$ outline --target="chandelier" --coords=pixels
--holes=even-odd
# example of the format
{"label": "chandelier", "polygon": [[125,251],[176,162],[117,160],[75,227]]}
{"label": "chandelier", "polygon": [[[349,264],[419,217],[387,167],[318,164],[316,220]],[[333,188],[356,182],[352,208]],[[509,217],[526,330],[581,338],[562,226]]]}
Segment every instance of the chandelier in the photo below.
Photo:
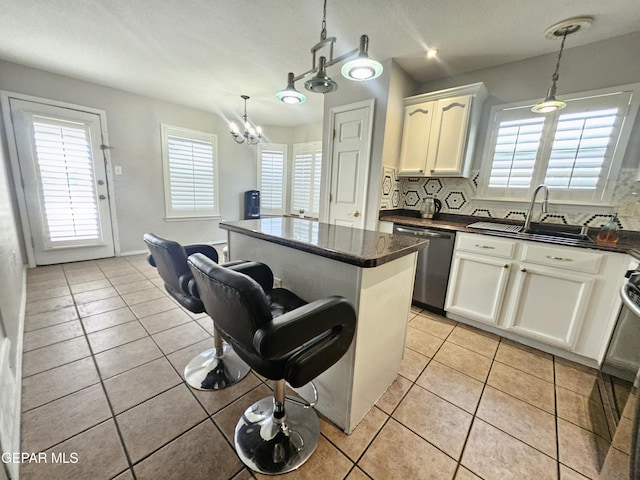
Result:
{"label": "chandelier", "polygon": [[559,76],[558,72],[565,43],[566,37],[577,32],[582,28],[589,28],[593,20],[589,17],[580,17],[566,20],[552,26],[545,31],[545,37],[551,39],[562,38],[561,45],[551,83],[547,91],[545,99],[531,108],[534,113],[550,113],[565,108],[567,103],[556,98],[557,82]]}
{"label": "chandelier", "polygon": [[242,116],[244,130],[242,133],[234,122],[229,122],[230,132],[233,138],[237,143],[241,144],[245,142],[249,145],[255,145],[259,143],[262,138],[262,131],[260,127],[253,127],[249,121],[246,108],[246,102],[250,97],[246,95],[241,95],[241,97],[244,101],[244,112]]}
{"label": "chandelier", "polygon": [[[337,83],[330,78],[326,72],[327,68],[346,60],[351,60],[344,64],[341,70],[343,76],[348,79],[356,81],[367,81],[378,77],[383,71],[382,64],[368,57],[368,44],[369,40],[367,35],[361,35],[359,47],[335,58],[333,56],[334,45],[337,37],[327,37],[326,24],[326,0],[324,0],[323,15],[321,28],[320,41],[311,48],[312,60],[312,68],[297,76],[293,73],[289,72],[286,88],[276,93],[276,98],[280,101],[290,104],[300,104],[306,102],[306,96],[295,89],[294,83],[299,80],[310,75],[315,74],[312,78],[308,79],[304,85],[309,92],[325,94],[335,91],[338,87]],[[318,52],[328,47],[328,57],[324,55],[318,56]]]}

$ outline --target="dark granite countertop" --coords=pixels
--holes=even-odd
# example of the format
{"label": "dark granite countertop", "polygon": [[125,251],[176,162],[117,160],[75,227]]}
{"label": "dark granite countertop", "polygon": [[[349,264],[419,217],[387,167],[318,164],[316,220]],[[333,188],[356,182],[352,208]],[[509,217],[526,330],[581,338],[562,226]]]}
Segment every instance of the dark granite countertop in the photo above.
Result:
{"label": "dark granite countertop", "polygon": [[[615,246],[599,245],[594,241],[584,241],[539,234],[498,232],[468,228],[467,225],[482,221],[500,223],[507,223],[522,224],[502,219],[450,214],[443,214],[434,219],[424,219],[419,216],[419,212],[403,210],[394,210],[386,211],[382,210],[378,219],[406,226],[426,227],[435,229],[495,236],[548,243],[563,246],[596,249],[630,254],[640,261],[640,232],[620,230],[620,240]],[[542,226],[546,230],[571,233],[579,233],[580,227],[574,226],[551,224],[533,224],[534,228]],[[598,228],[590,228],[587,236],[594,240],[599,230]]]}
{"label": "dark granite countertop", "polygon": [[404,236],[328,224],[313,220],[288,217],[275,217],[255,220],[221,222],[219,228],[253,237],[338,261],[366,268],[375,267],[420,250],[428,245],[427,240]]}

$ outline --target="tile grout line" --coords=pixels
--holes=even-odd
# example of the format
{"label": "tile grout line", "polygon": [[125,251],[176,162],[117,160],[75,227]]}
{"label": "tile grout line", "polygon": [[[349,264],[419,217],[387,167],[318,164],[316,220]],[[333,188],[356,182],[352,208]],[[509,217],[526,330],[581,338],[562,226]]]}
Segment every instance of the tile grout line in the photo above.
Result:
{"label": "tile grout line", "polygon": [[[498,344],[494,352],[492,359],[491,367],[490,368],[485,379],[481,394],[480,395],[479,400],[474,413],[471,415],[473,415],[472,422],[467,433],[467,437],[465,440],[460,458],[460,461],[462,458],[463,453],[464,455],[464,450],[466,447],[470,433],[472,427],[474,422],[477,417],[477,413],[479,409],[481,401],[485,391],[488,384],[489,376],[493,367],[496,362],[505,365],[503,363],[496,359],[498,351],[500,346],[503,342],[504,337],[502,337],[498,336],[499,339]],[[507,435],[535,450],[544,455],[549,456],[548,454],[542,451],[526,442],[503,430],[503,429],[496,426],[492,424],[487,422],[490,425],[494,428]],[[503,392],[502,390],[498,389],[497,390],[509,396],[538,409],[548,414],[550,413],[543,409],[539,407],[517,397],[507,392]],[[433,392],[431,392],[427,389],[430,393],[432,393],[442,399],[455,406],[457,405],[453,404],[446,399],[443,398]],[[526,373],[534,377],[538,378],[540,378],[527,372],[525,372],[521,370],[514,367],[511,368],[513,368],[524,373]],[[553,381],[552,385],[554,388],[554,397],[555,395],[555,367],[554,370],[554,383]],[[456,475],[461,465],[465,468],[467,468],[462,465],[459,461],[456,470]],[[557,419],[558,417],[556,413],[555,418],[555,422],[557,426]],[[453,369],[467,376],[464,372],[461,372],[455,368]],[[405,427],[412,431],[413,431],[411,428],[403,424]],[[467,348],[461,345],[455,344],[457,345],[468,350]],[[552,460],[557,460],[555,461],[559,462],[559,459],[553,459],[551,456]],[[479,353],[472,350],[469,350],[471,351],[475,353]],[[458,321],[456,327],[460,324]],[[418,434],[421,438],[425,438],[420,435]],[[552,356],[552,361],[555,357]],[[555,402],[554,404],[554,409],[555,407]],[[556,439],[558,438],[556,434]],[[472,378],[474,377],[470,377],[468,378]],[[539,380],[543,380],[545,379],[541,379]],[[495,388],[497,387],[493,387],[491,388]],[[479,419],[483,421],[485,420]],[[417,434],[417,432],[413,432],[415,433]],[[420,385],[417,386],[420,387]],[[449,367],[452,368],[454,367]],[[546,382],[549,383],[551,382]],[[556,442],[557,444],[557,439]]]}
{"label": "tile grout line", "polygon": [[[424,438],[405,425],[394,418],[392,416],[414,386],[422,387],[416,383],[417,381],[427,368],[448,337],[450,336],[454,329],[453,328],[447,335],[440,346],[436,350],[433,356],[429,357],[419,352],[416,352],[430,359],[429,360],[416,376],[414,381],[407,379],[411,382],[411,386],[407,390],[389,414],[383,411],[387,415],[386,419],[369,442],[367,444],[364,450],[355,461],[349,473],[357,467],[369,476],[363,468],[360,468],[359,463],[365,455],[367,451],[371,446],[387,424],[392,419],[421,438]],[[350,457],[327,437],[323,435],[325,438],[348,458]],[[452,458],[445,452],[425,439],[428,443],[450,458]],[[407,328],[411,321],[417,314],[407,320]],[[398,373],[396,377],[401,376],[406,379],[405,377]],[[454,476],[457,471],[457,467],[454,472]],[[374,405],[374,407],[379,408]]]}
{"label": "tile grout line", "polygon": [[555,419],[556,447],[556,454],[557,478],[560,479],[562,478],[561,472],[560,449],[560,444],[559,423],[557,390],[556,373],[556,357],[554,354],[552,357],[553,374],[554,384],[554,403]]}
{"label": "tile grout line", "polygon": [[[73,306],[76,310],[78,316],[77,320],[80,322],[84,337],[88,345],[91,356],[95,367],[98,373],[99,380],[104,394],[110,409],[111,417],[114,421],[120,442],[122,448],[126,457],[128,465],[127,469],[115,475],[114,477],[121,475],[130,469],[132,475],[136,478],[133,468],[134,465],[138,465],[143,461],[186,434],[205,422],[207,420],[211,421],[218,431],[222,436],[227,444],[235,451],[234,447],[213,418],[213,416],[220,412],[246,395],[260,387],[263,384],[270,388],[268,384],[261,377],[256,375],[260,382],[254,387],[248,391],[237,397],[231,402],[218,409],[216,412],[210,414],[195,394],[196,392],[187,385],[187,389],[189,390],[196,401],[203,409],[207,416],[204,420],[189,428],[176,437],[164,443],[159,447],[136,462],[132,462],[125,445],[123,437],[116,420],[116,415],[106,390],[104,382],[106,381],[102,377],[95,358],[95,354],[88,339],[88,334],[77,309],[78,305],[76,302],[74,297],[72,296],[74,302]],[[358,464],[365,455],[371,446],[379,436],[381,432],[389,422],[393,415],[405,399],[410,391],[416,386],[429,392],[456,407],[461,408],[444,398],[420,385],[417,384],[418,379],[422,376],[428,367],[434,361],[437,354],[447,341],[466,350],[482,355],[480,353],[458,344],[452,341],[448,340],[459,324],[457,321],[456,324],[442,341],[442,342],[431,357],[428,357],[428,360],[424,366],[416,376],[414,380],[411,380],[399,374],[397,375],[410,381],[410,385],[406,392],[400,398],[389,414],[385,413],[387,417],[375,434],[366,445],[363,451],[352,464],[347,474],[347,476],[357,469],[364,471]],[[481,401],[488,384],[489,375],[496,363],[509,366],[496,359],[499,348],[503,341],[503,337],[499,337],[498,346],[497,346],[491,359],[491,365],[487,373],[477,404],[475,408],[467,434],[458,460],[453,459],[454,458],[434,445],[429,441],[413,430],[394,418],[395,421],[424,440],[438,450],[456,462],[456,467],[454,471],[454,476],[457,475],[461,468],[467,468],[462,465],[461,461],[468,443],[473,426],[477,417]],[[565,464],[560,463],[560,449],[559,426],[558,405],[558,399],[557,392],[559,387],[556,382],[556,357],[552,356],[553,376],[554,402],[556,440],[556,465],[558,478],[560,478],[561,466]],[[130,305],[125,302],[125,306],[133,313],[134,319],[138,321],[144,330],[158,348],[162,356],[145,363],[116,374],[118,375],[127,372],[142,365],[145,365],[160,358],[164,358],[181,379],[181,383],[186,384],[185,381],[175,365],[169,360],[168,355],[159,346],[147,328],[132,310]],[[503,430],[491,424],[490,425],[505,434],[543,454],[549,456],[545,453]],[[108,421],[108,419],[104,420],[104,421],[90,427],[67,438],[48,448],[52,448],[57,445],[64,442],[85,432],[90,429],[102,424]],[[547,412],[539,407],[508,393],[498,389],[498,390],[507,395],[542,411]],[[350,460],[349,455],[342,451],[340,448],[321,432],[321,435],[332,445],[339,451],[341,452]],[[166,390],[146,399],[142,402],[128,409],[138,406],[150,399],[158,396],[172,388],[174,388],[181,384],[179,383]],[[200,324],[199,319],[196,319],[190,316],[190,320],[196,323],[197,325],[208,333],[207,329]],[[599,436],[598,434],[572,422],[562,419],[565,421],[582,429]],[[245,468],[243,463],[240,469],[229,478],[232,478],[242,473]],[[129,262],[130,265],[138,271],[146,279],[150,280],[150,278],[135,267],[135,265]],[[546,380],[514,367],[510,367],[528,374],[541,380],[546,381]],[[79,338],[80,335],[51,344],[54,345],[75,338]],[[448,367],[453,369],[457,372],[470,378],[474,378],[452,367]],[[65,280],[69,286],[65,269],[62,270]],[[78,393],[77,392],[73,392],[58,398],[63,398]],[[416,317],[419,313],[415,313],[408,321],[408,323]],[[97,383],[83,387],[83,389],[97,385]],[[66,365],[80,359],[77,359],[59,366]],[[122,345],[125,345],[141,339],[136,339]],[[124,300],[121,294],[118,291],[118,297]],[[565,467],[574,472],[574,469],[565,465]],[[182,347],[185,349],[195,344],[193,344]],[[31,350],[34,351],[45,347],[38,347],[37,349]],[[72,322],[72,320],[56,325]],[[106,277],[106,280],[110,282],[110,278]],[[574,393],[580,394],[572,390],[568,389]],[[117,346],[111,348],[118,348],[121,344]],[[101,328],[100,332],[106,330]],[[419,355],[425,355],[419,352],[418,351]],[[375,404],[374,407],[380,409]],[[57,398],[51,401],[59,400]],[[162,330],[163,332],[170,329]],[[470,413],[463,409],[462,410],[468,413]],[[177,308],[181,308],[178,304]],[[112,349],[107,349],[106,352]],[[178,349],[177,352],[183,349]],[[253,476],[251,472],[248,473]],[[83,359],[88,357],[82,357]],[[51,402],[47,402],[45,405]],[[153,284],[158,288],[157,285]],[[412,348],[411,350],[415,352]],[[365,472],[367,476],[369,475]]]}
{"label": "tile grout line", "polygon": [[[180,379],[180,384],[185,385],[188,391],[205,413],[206,417],[203,421],[198,423],[176,437],[168,441],[136,462],[135,465],[139,464],[144,460],[193,429],[208,420],[220,434],[230,448],[235,452],[235,447],[227,438],[225,434],[213,419],[213,413],[210,414],[204,405],[196,395],[192,388],[188,384],[182,374],[169,359],[168,356],[156,341],[143,322],[140,322],[143,328],[162,354],[160,358],[164,358],[178,375]],[[212,337],[198,322],[197,319],[190,317],[192,321]],[[231,479],[243,471],[245,467],[243,462],[240,462],[242,466],[240,470],[232,475]],[[239,399],[237,398],[214,413],[220,412]],[[240,397],[245,395],[258,388],[260,383]],[[133,265],[145,278],[150,279],[145,274],[141,272]],[[183,310],[182,306],[176,304],[179,309]],[[145,399],[139,406],[150,399]],[[134,312],[132,312],[137,319],[140,320]],[[192,344],[182,348],[189,348]],[[124,448],[124,441],[121,437],[121,439]],[[174,353],[183,349],[177,349]],[[152,397],[153,398],[161,394],[157,394]],[[130,467],[133,473],[133,465]],[[174,386],[170,388],[176,388]],[[166,329],[166,331],[171,329]]]}
{"label": "tile grout line", "polygon": [[[124,443],[121,430],[116,418],[112,403],[108,395],[105,384],[90,343],[83,322],[81,321],[80,312],[74,299],[74,305],[83,331],[85,336],[94,366],[98,375],[100,385],[101,385],[104,396],[111,414],[111,417],[119,439],[122,450],[124,452],[128,467],[132,475],[134,480],[138,480],[132,467],[132,462],[128,451]],[[64,275],[68,282],[67,276],[65,271]],[[119,475],[125,472],[122,472],[117,475]]]}
{"label": "tile grout line", "polygon": [[[492,370],[499,347],[502,342],[502,337],[499,337],[498,343],[492,359],[492,362],[486,376],[477,404],[473,413],[471,421],[464,441],[462,447],[459,459],[454,474],[454,479],[461,467],[467,469],[475,475],[480,476],[462,464],[462,460],[470,437],[471,431],[474,425],[481,402],[488,383],[490,374]],[[495,428],[502,432],[502,430],[492,425]]]}
{"label": "tile grout line", "polygon": [[[480,396],[480,400],[477,405],[476,410],[473,416],[472,427],[477,417],[477,412],[479,408],[481,400],[487,385],[497,389],[499,391],[504,394],[550,415],[552,414],[536,405],[534,405],[529,402],[509,393],[488,384],[488,380],[491,370],[496,362],[499,364],[509,366],[509,367],[532,376],[549,384],[553,387],[554,391],[554,426],[556,430],[556,458],[551,457],[548,453],[544,452],[536,447],[531,445],[523,440],[504,430],[490,423],[489,423],[492,427],[520,442],[555,461],[557,465],[558,473],[560,468],[559,449],[559,444],[558,425],[557,427],[558,421],[561,417],[557,414],[556,391],[557,386],[555,379],[555,356],[551,356],[553,371],[554,379],[552,383],[546,380],[530,373],[511,366],[500,361],[496,359],[499,346],[503,341],[504,337],[500,337],[500,340],[493,357],[492,361],[491,368],[488,373]],[[569,423],[579,428],[602,438],[603,438],[596,433],[589,430],[568,420],[564,420]],[[446,399],[431,391],[427,389],[426,390],[453,405],[457,406]],[[415,433],[422,438],[427,441],[429,441],[423,437],[409,427],[403,424],[405,427]],[[452,367],[449,367],[470,378],[474,378]],[[434,359],[430,359],[429,364],[433,360],[438,361]],[[459,346],[468,350],[468,348],[458,345]],[[465,449],[466,447],[467,440],[465,441]],[[470,426],[469,432],[470,434],[471,428]],[[461,462],[459,466],[462,466]],[[573,393],[579,394],[575,392]],[[464,448],[463,451],[464,454]]]}
{"label": "tile grout line", "polygon": [[[205,421],[209,418],[205,408],[205,413],[207,416],[203,421],[198,423],[162,445],[160,447],[134,463],[132,461],[125,443],[118,423],[116,419],[116,415],[106,389],[102,375],[95,359],[95,355],[92,353],[93,360],[99,375],[104,393],[111,411],[113,420],[117,430],[122,449],[125,453],[126,458],[129,465],[128,469],[135,480],[138,480],[133,466],[138,464],[159,450],[166,446]],[[171,367],[175,369],[164,352],[156,342],[143,323],[133,310],[129,304],[125,301],[122,295],[106,273],[98,266],[98,267],[105,276],[105,278],[117,292],[117,296],[123,300],[125,306],[132,314],[134,319],[127,323],[133,322],[134,320],[138,322],[144,330],[147,335],[154,343],[162,354],[162,356],[131,368],[112,376],[111,378],[134,369],[142,365],[146,365],[158,359],[164,357]],[[150,397],[139,403],[119,413],[118,415],[133,408],[143,404],[143,403],[164,393],[181,384],[179,383],[171,387]],[[126,259],[125,259],[134,269],[146,279],[148,279],[148,277]],[[92,351],[84,325],[81,320],[81,324],[91,351]],[[121,344],[124,345],[143,339],[144,337]],[[104,351],[109,351],[122,345],[119,345]],[[106,329],[102,329],[97,331],[103,331],[113,327],[109,327]],[[118,474],[115,476],[121,475],[124,471]],[[155,284],[154,287],[158,288]]]}

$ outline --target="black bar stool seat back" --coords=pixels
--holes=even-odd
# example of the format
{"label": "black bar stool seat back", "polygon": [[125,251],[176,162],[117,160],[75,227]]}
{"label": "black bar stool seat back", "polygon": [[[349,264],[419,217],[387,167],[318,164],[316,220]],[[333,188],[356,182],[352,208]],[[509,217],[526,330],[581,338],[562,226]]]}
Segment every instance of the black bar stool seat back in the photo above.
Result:
{"label": "black bar stool seat back", "polygon": [[315,412],[299,402],[294,402],[285,397],[285,381],[295,388],[303,386],[336,363],[349,349],[355,331],[356,315],[353,307],[345,297],[332,296],[308,303],[286,289],[273,288],[273,275],[268,266],[257,262],[251,262],[231,268],[223,268],[200,253],[189,256],[188,263],[192,271],[197,292],[207,311],[219,315],[217,326],[222,336],[246,363],[260,375],[275,381],[274,396],[260,400],[247,409],[237,424],[234,438],[237,453],[243,462],[253,470],[267,474],[281,474],[296,469],[306,461],[316,448],[319,437],[319,421]]}
{"label": "black bar stool seat back", "polygon": [[[214,262],[218,263],[218,254],[214,247],[204,244],[198,244],[183,246],[176,242],[162,238],[152,233],[146,233],[143,238],[148,247],[150,252],[147,257],[148,262],[157,269],[167,291],[177,302],[192,313],[201,313],[205,312],[204,304],[198,297],[191,294],[189,286],[193,281],[193,276],[187,264],[188,255],[195,253],[200,253]],[[247,375],[250,369],[228,345],[224,345],[222,338],[217,332],[216,323],[214,318],[214,348],[207,349],[193,358],[185,368],[184,377],[188,384],[194,388],[202,390],[218,390],[235,384]],[[226,263],[224,266],[234,266],[245,262],[240,261]]]}

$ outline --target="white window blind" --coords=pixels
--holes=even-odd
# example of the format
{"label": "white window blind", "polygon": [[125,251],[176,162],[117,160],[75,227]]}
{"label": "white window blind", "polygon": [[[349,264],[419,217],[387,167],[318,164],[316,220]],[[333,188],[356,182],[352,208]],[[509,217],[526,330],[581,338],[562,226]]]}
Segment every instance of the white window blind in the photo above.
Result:
{"label": "white window blind", "polygon": [[550,188],[581,189],[597,189],[603,167],[613,145],[612,139],[618,115],[618,108],[560,115],[544,181]]}
{"label": "white window blind", "polygon": [[260,190],[260,209],[262,214],[280,215],[285,213],[286,179],[286,168],[287,146],[283,144],[260,144],[258,149],[259,169],[258,189]]}
{"label": "white window blind", "polygon": [[217,159],[217,147],[216,136],[212,134],[162,125],[164,171],[165,175],[165,202],[167,218],[180,218],[218,216]]}
{"label": "white window blind", "polygon": [[315,217],[319,216],[320,189],[322,158],[322,147],[321,142],[311,142],[307,143],[294,144],[293,149],[293,164],[292,187],[291,213],[297,214],[303,209],[306,215]]}
{"label": "white window blind", "polygon": [[45,230],[49,239],[44,243],[57,245],[77,243],[100,243],[101,233],[96,195],[90,135],[87,125],[34,116],[33,127],[39,178],[41,200],[44,207]]}
{"label": "white window blind", "polygon": [[[490,161],[483,161],[481,172],[481,198],[529,199],[536,185],[544,183],[550,187],[550,199],[576,203],[595,203],[611,199],[615,179],[620,169],[625,147],[622,140],[628,139],[632,122],[624,121],[630,113],[635,117],[636,109],[631,113],[633,91],[613,91],[609,89],[587,96],[583,95],[565,99],[567,107],[552,114],[544,115],[531,113],[529,105],[494,107],[488,131],[488,138],[485,156]],[[627,131],[623,137],[625,122]]]}
{"label": "white window blind", "polygon": [[536,160],[537,153],[540,143],[544,121],[544,117],[529,119],[521,119],[501,122],[499,125],[489,181],[489,187],[516,188],[529,188]]}

